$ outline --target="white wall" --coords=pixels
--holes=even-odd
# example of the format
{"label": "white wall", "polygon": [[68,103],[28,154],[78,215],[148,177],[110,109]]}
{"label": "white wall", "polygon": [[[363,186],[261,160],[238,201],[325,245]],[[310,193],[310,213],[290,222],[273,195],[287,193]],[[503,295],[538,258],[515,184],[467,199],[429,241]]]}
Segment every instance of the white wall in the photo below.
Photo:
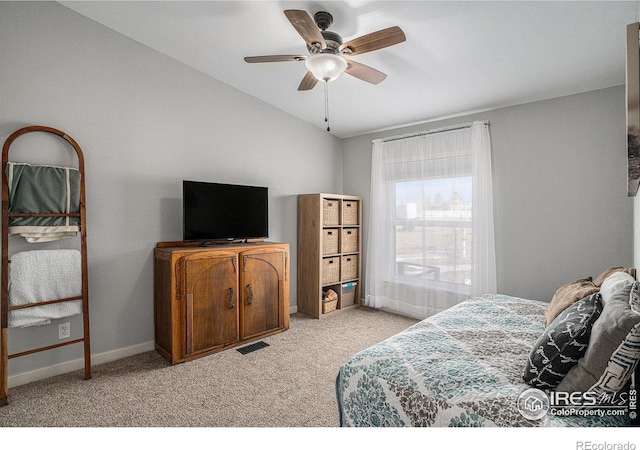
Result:
{"label": "white wall", "polygon": [[[270,239],[291,244],[291,304],[296,305],[296,194],[315,192],[341,192],[342,159],[341,142],[329,134],[120,35],[54,2],[0,2],[0,138],[3,142],[12,131],[27,125],[48,125],[65,131],[82,146],[86,162],[87,217],[92,351],[96,363],[154,347],[152,256],[155,242],[181,240],[181,179],[262,185],[270,188]],[[12,360],[8,368],[13,384],[29,380],[27,375],[18,380],[15,375],[62,363],[58,371],[65,372],[81,355],[81,345]],[[10,331],[11,348],[19,341],[28,344],[46,339],[57,340],[57,320],[54,325]],[[18,156],[28,137],[18,139],[10,154]],[[72,331],[80,331],[80,325],[72,322]]]}
{"label": "white wall", "polygon": [[633,200],[626,197],[626,128],[624,86],[502,109],[351,138],[344,141],[344,193],[363,196],[364,212],[366,217],[370,187],[370,162],[371,140],[379,138],[478,120],[489,120],[492,140],[498,289],[500,293],[548,301],[560,285],[588,276],[596,276],[608,267],[633,265]]}

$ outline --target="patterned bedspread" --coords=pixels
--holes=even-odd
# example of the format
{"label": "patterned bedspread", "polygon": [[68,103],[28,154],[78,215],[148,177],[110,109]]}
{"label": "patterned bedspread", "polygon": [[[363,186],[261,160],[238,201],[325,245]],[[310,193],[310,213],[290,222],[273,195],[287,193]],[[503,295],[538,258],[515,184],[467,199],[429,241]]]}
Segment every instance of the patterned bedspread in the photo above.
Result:
{"label": "patterned bedspread", "polygon": [[356,354],[340,367],[336,382],[336,389],[341,425],[370,427],[391,426],[617,426],[625,425],[624,418],[589,416],[560,416],[549,414],[537,421],[525,419],[517,409],[517,399],[522,392],[531,387],[521,381],[527,357],[536,340],[545,329],[544,309],[547,303],[501,295],[486,295],[471,299],[424,320],[401,333]]}

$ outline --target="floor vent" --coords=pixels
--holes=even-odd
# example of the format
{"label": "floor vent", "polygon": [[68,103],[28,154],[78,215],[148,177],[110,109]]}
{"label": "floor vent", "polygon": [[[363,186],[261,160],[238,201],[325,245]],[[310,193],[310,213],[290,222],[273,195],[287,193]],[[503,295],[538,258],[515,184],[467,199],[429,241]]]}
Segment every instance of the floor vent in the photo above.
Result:
{"label": "floor vent", "polygon": [[237,351],[244,355],[249,353],[269,346],[270,345],[262,341],[257,342],[237,349]]}

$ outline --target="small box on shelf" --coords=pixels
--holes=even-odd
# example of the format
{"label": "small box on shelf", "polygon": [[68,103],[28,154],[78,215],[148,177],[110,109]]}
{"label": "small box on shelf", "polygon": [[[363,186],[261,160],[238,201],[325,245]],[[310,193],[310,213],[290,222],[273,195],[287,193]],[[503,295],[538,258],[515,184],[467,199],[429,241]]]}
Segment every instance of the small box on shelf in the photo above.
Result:
{"label": "small box on shelf", "polygon": [[323,199],[323,225],[340,225],[340,204],[339,200],[335,199]]}
{"label": "small box on shelf", "polygon": [[355,254],[351,255],[346,255],[341,257],[341,268],[342,272],[341,279],[346,280],[350,280],[358,278],[358,255]]}
{"label": "small box on shelf", "polygon": [[338,301],[336,300],[332,301],[322,302],[322,313],[325,314],[335,311],[337,306]]}
{"label": "small box on shelf", "polygon": [[355,228],[346,228],[342,229],[341,252],[344,253],[358,252],[359,236],[359,229],[354,227]]}
{"label": "small box on shelf", "polygon": [[341,302],[341,308],[349,307],[355,304],[355,295],[357,283],[355,282],[348,283],[342,284],[341,293],[341,298],[340,296]]}
{"label": "small box on shelf", "polygon": [[358,208],[359,202],[354,200],[355,201],[349,201],[345,200],[343,203],[343,218],[342,225],[359,225],[359,212]]}
{"label": "small box on shelf", "polygon": [[322,239],[322,254],[326,255],[339,254],[339,228],[329,228],[323,230]]}
{"label": "small box on shelf", "polygon": [[322,259],[322,284],[325,285],[335,283],[340,280],[340,257],[328,257]]}
{"label": "small box on shelf", "polygon": [[340,294],[334,289],[330,288],[325,291],[323,289],[322,302],[322,313],[325,314],[336,310],[340,296]]}

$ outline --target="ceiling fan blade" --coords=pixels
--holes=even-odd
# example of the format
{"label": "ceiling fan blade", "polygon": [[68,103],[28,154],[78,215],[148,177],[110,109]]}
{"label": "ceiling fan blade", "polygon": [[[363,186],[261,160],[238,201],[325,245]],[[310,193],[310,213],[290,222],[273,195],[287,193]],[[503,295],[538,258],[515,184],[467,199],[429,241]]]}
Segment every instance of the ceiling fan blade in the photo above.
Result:
{"label": "ceiling fan blade", "polygon": [[314,88],[318,81],[318,80],[309,70],[305,75],[298,88],[299,91],[310,90]]}
{"label": "ceiling fan blade", "polygon": [[399,27],[395,26],[368,34],[352,40],[345,43],[340,46],[340,51],[348,55],[355,55],[373,51],[394,45],[405,41],[406,37],[403,31]]}
{"label": "ceiling fan blade", "polygon": [[352,61],[348,61],[348,65],[345,73],[372,84],[378,84],[387,78],[387,75],[377,70],[363,64]]}
{"label": "ceiling fan blade", "polygon": [[284,12],[290,22],[296,30],[310,47],[318,47],[322,49],[326,49],[326,42],[315,22],[307,12],[302,10],[285,10]]}
{"label": "ceiling fan blade", "polygon": [[250,63],[280,62],[293,61],[303,61],[308,57],[304,55],[268,55],[266,56],[253,56],[244,58],[245,62]]}

